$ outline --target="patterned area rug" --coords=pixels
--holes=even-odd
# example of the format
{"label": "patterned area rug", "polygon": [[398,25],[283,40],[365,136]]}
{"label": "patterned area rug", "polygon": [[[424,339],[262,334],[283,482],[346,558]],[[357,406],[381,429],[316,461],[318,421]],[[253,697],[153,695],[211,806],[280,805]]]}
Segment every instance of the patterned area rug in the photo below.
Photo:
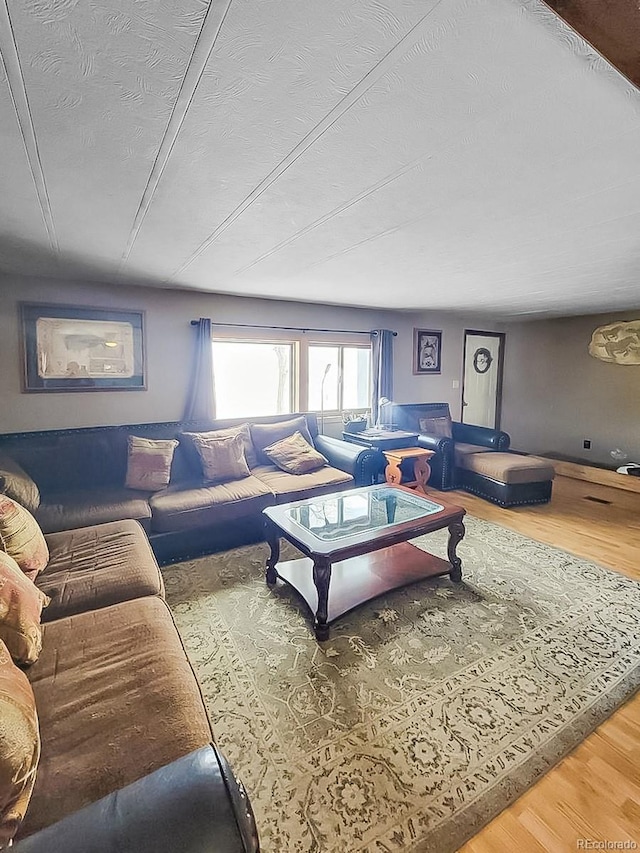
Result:
{"label": "patterned area rug", "polygon": [[[167,597],[201,683],[218,742],[249,790],[265,853],[337,853],[409,851],[453,851],[523,791],[614,710],[640,683],[640,583],[500,527],[466,516],[467,535],[457,550],[463,561],[464,583],[454,586],[447,577],[424,581],[365,604],[332,625],[331,639],[320,647],[314,639],[306,606],[285,584],[269,590],[262,571],[268,550],[264,543],[163,568]],[[445,531],[415,541],[445,558]],[[288,547],[282,558],[298,556]]]}

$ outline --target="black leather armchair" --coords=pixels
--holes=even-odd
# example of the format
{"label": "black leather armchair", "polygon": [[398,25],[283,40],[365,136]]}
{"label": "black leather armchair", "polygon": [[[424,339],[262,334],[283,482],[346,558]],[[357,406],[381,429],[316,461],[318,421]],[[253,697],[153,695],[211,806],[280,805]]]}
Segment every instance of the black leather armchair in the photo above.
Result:
{"label": "black leather armchair", "polygon": [[456,444],[484,447],[503,452],[509,450],[510,438],[508,434],[502,431],[453,421],[451,425],[451,437],[424,431],[421,422],[441,419],[451,421],[448,403],[421,403],[399,404],[392,402],[383,407],[382,416],[383,424],[418,433],[418,445],[435,452],[430,462],[432,474],[428,484],[442,490],[451,490],[459,487],[456,462]]}
{"label": "black leather armchair", "polygon": [[227,762],[214,745],[202,748],[113,793],[17,843],[12,850],[18,853],[141,853],[259,853],[259,843],[253,814],[247,795],[232,773]]}

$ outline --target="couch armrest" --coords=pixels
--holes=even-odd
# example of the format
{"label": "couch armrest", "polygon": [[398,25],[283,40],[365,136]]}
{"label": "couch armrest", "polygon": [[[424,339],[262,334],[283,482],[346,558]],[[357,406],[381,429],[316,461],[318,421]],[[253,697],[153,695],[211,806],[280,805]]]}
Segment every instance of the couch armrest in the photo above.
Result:
{"label": "couch armrest", "polygon": [[324,435],[320,434],[314,438],[315,448],[326,457],[330,465],[354,476],[355,486],[365,486],[377,483],[379,476],[383,473],[387,463],[383,454],[379,449],[369,448]]}
{"label": "couch armrest", "polygon": [[237,783],[224,758],[215,747],[210,745],[194,752],[59,821],[17,843],[12,849],[18,853],[115,853],[259,853],[259,844],[251,807],[242,787]]}
{"label": "couch armrest", "polygon": [[456,422],[453,422],[452,429],[454,441],[457,441],[489,447],[497,451],[508,451],[510,444],[510,437],[508,433],[499,430]]}
{"label": "couch armrest", "polygon": [[428,484],[442,490],[454,488],[453,470],[454,452],[453,453],[454,443],[452,438],[434,435],[429,433],[420,433],[417,442],[418,446],[434,451],[434,455],[430,461],[431,475]]}

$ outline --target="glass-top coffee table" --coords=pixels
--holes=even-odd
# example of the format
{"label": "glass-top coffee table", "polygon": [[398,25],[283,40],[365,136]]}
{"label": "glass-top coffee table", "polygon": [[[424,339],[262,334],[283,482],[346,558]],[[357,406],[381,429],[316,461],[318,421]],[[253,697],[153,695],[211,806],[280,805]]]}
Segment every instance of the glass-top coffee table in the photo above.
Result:
{"label": "glass-top coffee table", "polygon": [[[297,590],[313,612],[316,638],[321,641],[329,638],[329,624],[351,609],[388,591],[431,576],[448,574],[453,582],[461,582],[461,560],[456,554],[456,547],[464,536],[464,508],[453,505],[444,505],[399,485],[376,485],[326,495],[263,509],[268,542],[271,549],[266,568],[266,582],[273,586],[279,577]],[[444,528],[449,530],[447,561],[414,546],[406,540]],[[280,537],[284,537],[307,556],[300,559],[279,563]]]}

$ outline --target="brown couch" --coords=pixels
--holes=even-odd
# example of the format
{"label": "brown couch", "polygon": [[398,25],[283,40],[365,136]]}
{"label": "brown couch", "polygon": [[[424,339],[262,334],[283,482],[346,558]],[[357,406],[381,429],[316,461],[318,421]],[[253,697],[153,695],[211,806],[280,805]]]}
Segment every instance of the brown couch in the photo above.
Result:
{"label": "brown couch", "polygon": [[[328,459],[329,465],[308,474],[296,475],[284,473],[257,453],[249,477],[211,485],[203,481],[203,474],[186,435],[195,432],[223,429],[243,423],[246,418],[206,422],[142,424],[7,434],[0,435],[0,455],[19,464],[36,483],[39,491],[39,504],[28,506],[46,533],[128,518],[138,519],[146,531],[159,562],[188,557],[210,550],[221,550],[262,537],[262,511],[266,506],[376,482],[386,463],[380,451],[360,447],[319,434],[315,414],[308,413],[251,419],[250,426],[273,429],[275,436],[284,423],[294,420],[305,424],[314,445]],[[169,486],[158,492],[143,492],[125,488],[127,461],[127,443],[129,434],[154,439],[177,439],[179,443],[174,455]]]}
{"label": "brown couch", "polygon": [[[38,660],[26,670],[35,695],[42,745],[34,791],[18,838],[26,839],[14,849],[27,853],[58,850],[114,850],[176,850],[257,851],[258,843],[250,806],[214,746],[211,726],[198,684],[163,595],[163,580],[145,534],[137,521],[127,520],[46,535],[51,561],[35,582],[52,600],[43,613],[43,648]],[[190,821],[180,810],[183,799],[193,803],[197,787],[206,803]],[[131,842],[145,825],[145,842]]]}

